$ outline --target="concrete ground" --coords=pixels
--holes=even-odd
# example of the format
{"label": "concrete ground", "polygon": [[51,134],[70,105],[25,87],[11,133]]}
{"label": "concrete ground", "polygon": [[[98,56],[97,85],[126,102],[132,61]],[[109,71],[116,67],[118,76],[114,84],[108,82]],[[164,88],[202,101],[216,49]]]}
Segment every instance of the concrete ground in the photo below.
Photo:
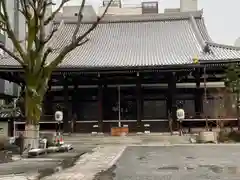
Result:
{"label": "concrete ground", "polygon": [[[71,167],[61,170],[57,173],[43,178],[45,180],[92,180],[95,175],[95,180],[183,180],[239,180],[240,174],[240,164],[238,160],[240,157],[240,145],[236,144],[203,144],[199,145],[193,144],[189,144],[189,136],[171,136],[159,134],[144,135],[138,136],[128,136],[120,137],[81,135],[77,135],[67,136],[64,138],[66,143],[72,143],[79,154],[81,150],[87,151],[93,149],[93,153],[89,153],[85,154],[76,160],[75,164]],[[70,159],[74,156],[74,153],[66,153],[64,158],[59,154],[55,154],[39,159],[32,159],[20,162],[17,166],[22,168],[24,173],[26,170],[30,175],[43,167],[47,171],[48,167],[58,164],[60,159]],[[16,168],[7,165],[6,167],[0,166],[0,173]],[[21,180],[20,176],[15,176],[7,178],[12,180],[14,179]],[[0,179],[8,180],[0,176]],[[44,172],[44,177],[48,172]]]}
{"label": "concrete ground", "polygon": [[23,176],[46,176],[51,174],[55,171],[56,171],[60,168],[67,168],[74,165],[73,163],[83,154],[87,152],[89,152],[95,147],[89,146],[80,147],[82,146],[76,146],[73,151],[68,152],[64,153],[58,153],[43,155],[36,158],[30,158],[18,160],[13,162],[0,164],[0,179],[4,179],[7,176],[11,177],[11,175],[19,175],[19,177]]}
{"label": "concrete ground", "polygon": [[107,135],[101,135],[81,134],[73,134],[70,136],[65,136],[64,139],[66,143],[74,144],[75,146],[79,145],[82,146],[86,146],[111,145],[115,145],[113,144],[120,145],[139,145],[160,144],[189,144],[189,141],[190,135],[181,136],[175,135],[171,136],[168,132],[168,134],[156,133],[153,133],[149,134],[141,134],[143,135],[130,134],[127,136],[115,137]]}
{"label": "concrete ground", "polygon": [[237,160],[240,159],[240,145],[179,145],[177,146],[153,147],[142,146],[144,147],[128,147],[118,161],[115,166],[105,172],[99,173],[95,178],[95,180],[160,180],[229,180],[239,180],[240,174],[240,162]]}

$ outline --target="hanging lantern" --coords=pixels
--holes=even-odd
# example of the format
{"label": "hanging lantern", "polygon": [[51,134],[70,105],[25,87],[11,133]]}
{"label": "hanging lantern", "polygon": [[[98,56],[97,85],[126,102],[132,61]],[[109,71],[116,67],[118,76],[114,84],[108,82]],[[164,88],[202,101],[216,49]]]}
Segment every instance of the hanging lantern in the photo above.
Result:
{"label": "hanging lantern", "polygon": [[61,122],[63,119],[63,112],[61,111],[56,111],[55,114],[55,119],[57,122]]}

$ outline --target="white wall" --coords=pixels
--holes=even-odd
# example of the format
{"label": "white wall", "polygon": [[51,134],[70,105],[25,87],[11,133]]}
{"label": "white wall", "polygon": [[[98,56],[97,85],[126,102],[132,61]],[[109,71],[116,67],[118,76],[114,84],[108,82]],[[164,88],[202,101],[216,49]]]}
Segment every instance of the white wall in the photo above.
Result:
{"label": "white wall", "polygon": [[237,38],[234,44],[234,46],[240,47],[240,37],[238,38]]}
{"label": "white wall", "polygon": [[[81,6],[65,6],[64,8],[63,6],[62,15],[62,16],[66,16],[68,17],[75,16],[75,14],[78,14],[80,7]],[[83,12],[83,16],[91,16],[96,17],[96,13],[92,6],[91,5],[89,6],[90,5],[85,5]]]}
{"label": "white wall", "polygon": [[[194,11],[198,10],[197,4],[198,6],[197,0],[157,0],[159,5],[158,10],[159,8],[159,13],[164,13],[164,11],[167,7],[167,9],[176,8],[180,8],[180,3],[182,6],[182,11]],[[136,7],[140,8],[141,6],[141,2],[153,1],[155,0],[121,0],[121,3],[123,8],[130,7]],[[101,7],[102,5],[103,0],[86,0],[86,4],[91,5],[92,5],[97,14],[101,13],[103,11]],[[80,6],[81,0],[72,0],[66,5],[72,5],[70,6],[76,5]],[[54,0],[57,1],[59,2],[59,0]],[[128,11],[129,11],[129,9],[125,10]],[[118,11],[117,9],[116,11]],[[134,9],[133,11],[135,11]]]}
{"label": "white wall", "polygon": [[[113,7],[109,7],[109,10],[108,8],[107,14],[122,15],[131,15],[138,14],[142,14],[142,9],[138,7],[134,8],[136,7],[127,7],[123,8]],[[103,14],[104,10],[105,12],[105,7],[100,7],[99,10],[99,15]]]}
{"label": "white wall", "polygon": [[180,0],[180,11],[182,12],[193,11],[197,11],[198,9],[198,0]]}

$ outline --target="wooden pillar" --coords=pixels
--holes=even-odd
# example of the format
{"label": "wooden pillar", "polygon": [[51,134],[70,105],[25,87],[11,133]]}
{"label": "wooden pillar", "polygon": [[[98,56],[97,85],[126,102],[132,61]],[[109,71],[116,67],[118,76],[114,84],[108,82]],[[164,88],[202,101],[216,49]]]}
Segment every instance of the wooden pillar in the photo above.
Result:
{"label": "wooden pillar", "polygon": [[63,132],[65,133],[69,133],[70,127],[69,127],[68,108],[68,99],[69,101],[68,92],[68,79],[69,78],[65,77],[64,78],[63,84],[64,82],[63,89],[64,102],[63,117]]}
{"label": "wooden pillar", "polygon": [[[74,84],[74,88],[71,100],[72,102],[72,112],[71,127],[71,132],[73,133],[77,130],[75,129],[77,118],[78,118],[77,114],[78,110],[78,85],[77,81],[78,83],[77,79],[74,79],[73,82]],[[77,78],[76,76],[75,78]]]}
{"label": "wooden pillar", "polygon": [[141,77],[139,73],[137,73],[136,84],[136,99],[137,115],[137,131],[139,132],[143,132],[143,127],[142,123],[143,115],[143,101],[142,92],[141,81]]}
{"label": "wooden pillar", "polygon": [[104,86],[103,84],[103,80],[100,76],[100,73],[99,76],[98,81],[99,79],[98,86],[98,129],[99,127],[98,132],[101,133],[103,132],[103,90]]}
{"label": "wooden pillar", "polygon": [[[52,85],[52,80],[51,78],[48,82],[48,88],[44,98],[44,110],[43,114],[44,113],[43,115],[50,115],[50,113],[47,113],[49,112],[53,113],[54,114],[52,107],[52,98],[53,98],[51,93]],[[45,111],[47,110],[47,112]]]}
{"label": "wooden pillar", "polygon": [[173,72],[169,74],[168,79],[168,92],[167,105],[168,113],[170,113],[172,118],[174,122],[175,125],[176,123],[175,124],[176,120],[176,112],[177,108],[176,101],[176,76],[175,72]]}
{"label": "wooden pillar", "polygon": [[200,76],[201,78],[200,70],[198,67],[195,71],[195,75],[194,73],[196,85],[195,94],[195,116],[196,118],[200,118],[200,117],[202,113],[202,91],[200,87]]}

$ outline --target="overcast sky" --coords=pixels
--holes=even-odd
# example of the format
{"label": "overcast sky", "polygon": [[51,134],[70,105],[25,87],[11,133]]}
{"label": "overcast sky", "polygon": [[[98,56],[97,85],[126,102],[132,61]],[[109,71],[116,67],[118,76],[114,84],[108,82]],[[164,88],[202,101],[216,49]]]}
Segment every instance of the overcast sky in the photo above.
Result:
{"label": "overcast sky", "polygon": [[[233,45],[235,41],[239,36],[240,38],[240,0],[198,0],[198,5],[199,9],[203,9],[204,13],[205,22],[210,35],[215,42]],[[178,8],[180,5],[180,0],[159,0],[160,8],[160,13],[161,11],[162,13],[165,8]],[[101,3],[101,0],[88,0],[90,4],[92,4],[96,10],[97,9]],[[140,0],[123,0],[128,2],[131,1],[133,5],[134,4],[140,4],[138,3],[142,1]],[[79,4],[80,0],[72,0],[72,2],[68,4],[71,5],[75,5]],[[55,0],[59,2],[61,0]]]}

